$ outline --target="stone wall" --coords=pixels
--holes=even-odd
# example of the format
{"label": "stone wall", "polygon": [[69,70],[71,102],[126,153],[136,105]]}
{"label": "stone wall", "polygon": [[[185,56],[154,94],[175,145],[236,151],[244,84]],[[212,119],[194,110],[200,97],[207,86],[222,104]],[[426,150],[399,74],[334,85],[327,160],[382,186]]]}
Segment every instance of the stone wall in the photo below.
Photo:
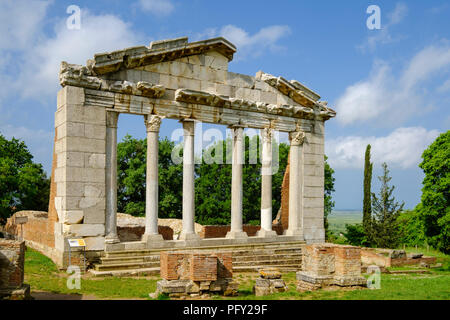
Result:
{"label": "stone wall", "polygon": [[[205,225],[199,233],[201,238],[224,238],[230,230],[230,225]],[[257,232],[262,228],[259,226],[247,225],[243,225],[243,231],[247,233],[248,236],[256,236]],[[278,236],[283,234],[283,227],[280,225],[272,225],[273,230],[277,232]]]}
{"label": "stone wall", "polygon": [[0,239],[0,289],[7,288],[18,288],[23,285],[24,277],[24,271],[25,251],[26,249],[24,241],[17,241],[2,239]]}
{"label": "stone wall", "polygon": [[324,244],[313,244],[304,246],[302,261],[302,271],[297,272],[297,290],[304,291],[314,290],[329,286],[365,286],[366,282],[365,278],[361,276],[361,248],[359,247],[344,245],[339,245],[326,243]]}
{"label": "stone wall", "polygon": [[[47,212],[39,211],[19,211],[9,218],[7,220],[5,227],[5,232],[12,238],[17,239],[23,235],[23,239],[29,241],[41,244],[48,247],[53,248],[54,246],[54,237],[52,233],[53,229],[49,221]],[[27,216],[28,220],[27,223],[21,225],[17,225],[13,222],[16,216]]]}

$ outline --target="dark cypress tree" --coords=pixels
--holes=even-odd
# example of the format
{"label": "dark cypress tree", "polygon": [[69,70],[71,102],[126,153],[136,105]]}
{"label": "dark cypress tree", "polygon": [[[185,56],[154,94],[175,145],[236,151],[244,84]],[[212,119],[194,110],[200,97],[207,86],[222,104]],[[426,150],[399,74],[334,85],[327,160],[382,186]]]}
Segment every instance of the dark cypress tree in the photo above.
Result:
{"label": "dark cypress tree", "polygon": [[363,185],[364,183],[363,200],[363,228],[366,235],[370,235],[370,228],[372,211],[371,200],[371,189],[372,173],[373,163],[370,162],[370,156],[371,146],[369,143],[366,148],[365,154],[364,175],[364,180]]}

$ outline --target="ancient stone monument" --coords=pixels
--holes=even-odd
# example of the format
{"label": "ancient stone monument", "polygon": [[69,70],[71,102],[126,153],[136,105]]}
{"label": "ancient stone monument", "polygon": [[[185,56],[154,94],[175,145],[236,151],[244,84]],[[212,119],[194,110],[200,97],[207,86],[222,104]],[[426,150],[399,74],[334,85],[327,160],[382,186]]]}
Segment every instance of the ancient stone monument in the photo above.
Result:
{"label": "ancient stone monument", "polygon": [[[290,241],[324,242],[323,210],[324,180],[324,122],[335,116],[335,112],[314,92],[295,80],[289,80],[259,71],[254,77],[227,71],[236,50],[235,46],[222,37],[189,43],[187,38],[151,42],[149,46],[135,47],[117,51],[97,54],[83,66],[62,62],[59,77],[62,88],[58,93],[55,117],[55,138],[49,211],[45,231],[52,238],[45,243],[48,248],[45,252],[60,266],[67,266],[68,238],[81,238],[85,240],[88,257],[107,251],[222,245],[249,243]],[[224,239],[200,239],[194,228],[195,209],[194,204],[194,135],[195,121],[220,124],[231,128],[233,137],[231,228]],[[288,223],[283,235],[279,235],[272,229],[271,182],[270,170],[263,170],[261,202],[261,230],[252,238],[243,229],[242,206],[242,188],[243,128],[260,128],[263,141],[263,169],[272,166],[272,153],[268,151],[274,130],[288,132],[290,139],[290,171],[289,176]],[[118,118],[122,112],[142,117],[147,132],[146,225],[141,241],[120,242],[117,230],[117,134]],[[177,240],[165,240],[158,232],[158,138],[160,125],[164,118],[179,120],[184,130],[182,219],[184,227]]]}
{"label": "ancient stone monument", "polygon": [[288,290],[287,286],[282,278],[282,274],[278,269],[274,268],[267,268],[259,270],[260,278],[256,279],[255,284],[253,288],[253,291],[256,296],[262,296],[271,294],[275,293],[284,292]]}
{"label": "ancient stone monument", "polygon": [[233,282],[232,277],[232,252],[217,253],[183,252],[161,252],[160,265],[160,274],[162,278],[157,284],[157,293],[163,293],[172,296],[194,295],[216,293],[227,295],[237,295],[237,283]]}
{"label": "ancient stone monument", "polygon": [[353,246],[326,243],[322,244],[311,244],[304,247],[302,259],[302,271],[297,272],[297,291],[310,291],[332,286],[347,287],[362,287],[366,286],[367,281],[361,274],[361,248]]}
{"label": "ancient stone monument", "polygon": [[30,286],[24,283],[24,275],[25,249],[26,249],[24,241],[19,241],[0,239],[0,299],[10,299],[14,300],[23,299],[30,299]]}

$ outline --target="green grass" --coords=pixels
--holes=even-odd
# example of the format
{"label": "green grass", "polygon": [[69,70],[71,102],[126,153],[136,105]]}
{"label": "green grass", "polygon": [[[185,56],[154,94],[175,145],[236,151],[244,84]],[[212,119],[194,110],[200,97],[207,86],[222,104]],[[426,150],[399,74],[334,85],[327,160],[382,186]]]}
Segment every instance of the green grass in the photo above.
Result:
{"label": "green grass", "polygon": [[[254,296],[252,292],[254,281],[258,276],[256,273],[234,274],[234,280],[239,282],[239,297],[229,297],[213,296],[212,299],[226,299],[249,300],[255,299],[270,300],[275,299],[298,300],[315,300],[319,299],[326,300],[356,300],[421,299],[439,299],[450,300],[450,256],[431,250],[427,252],[413,248],[407,248],[408,252],[420,251],[427,255],[436,256],[438,262],[443,264],[442,268],[431,269],[429,274],[409,274],[405,275],[389,274],[381,274],[381,289],[375,290],[366,289],[356,290],[322,290],[301,293],[296,291],[296,281],[294,272],[282,275],[289,288],[287,292],[260,297]],[[101,278],[94,278],[84,275],[81,284],[81,290],[69,290],[66,285],[68,274],[59,271],[51,260],[38,252],[28,248],[26,253],[25,272],[25,282],[30,284],[32,291],[43,291],[64,294],[90,295],[102,299],[133,299],[140,298],[149,299],[148,294],[156,290],[156,283],[160,277],[132,278],[117,278],[113,277]],[[160,296],[156,299],[167,299],[167,296]]]}
{"label": "green grass", "polygon": [[149,293],[156,291],[156,283],[159,277],[145,278],[129,278],[125,277],[121,278],[116,277],[96,278],[92,278],[87,275],[82,275],[81,286],[80,290],[67,288],[67,280],[70,275],[65,272],[60,272],[52,261],[45,256],[34,250],[27,248],[25,266],[25,283],[29,284],[32,291],[42,291],[63,294],[91,295],[100,298],[118,299],[137,298],[149,298]]}

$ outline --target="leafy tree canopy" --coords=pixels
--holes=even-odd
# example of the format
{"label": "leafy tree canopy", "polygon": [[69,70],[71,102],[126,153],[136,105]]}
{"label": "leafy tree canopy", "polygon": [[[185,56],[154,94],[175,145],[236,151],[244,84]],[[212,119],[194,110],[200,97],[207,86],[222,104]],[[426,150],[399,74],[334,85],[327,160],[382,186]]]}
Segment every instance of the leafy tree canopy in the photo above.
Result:
{"label": "leafy tree canopy", "polygon": [[37,164],[32,161],[33,157],[24,142],[14,138],[8,140],[0,134],[0,223],[5,223],[7,218],[11,216],[14,212],[22,210],[38,210],[47,211],[48,207],[50,183],[46,176],[41,164]]}
{"label": "leafy tree canopy", "polygon": [[445,253],[450,253],[450,129],[438,137],[422,154],[422,161],[419,166],[424,172],[425,176],[423,183],[421,202],[416,208],[423,222],[425,235],[429,244]]}

